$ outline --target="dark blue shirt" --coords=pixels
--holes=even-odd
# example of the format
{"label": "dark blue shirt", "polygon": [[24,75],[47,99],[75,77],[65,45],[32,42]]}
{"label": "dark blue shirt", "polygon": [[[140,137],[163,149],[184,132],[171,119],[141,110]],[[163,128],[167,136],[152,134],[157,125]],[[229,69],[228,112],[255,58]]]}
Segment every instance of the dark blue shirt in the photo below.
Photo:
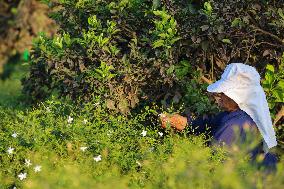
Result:
{"label": "dark blue shirt", "polygon": [[[233,112],[222,112],[214,116],[205,117],[199,118],[193,120],[190,115],[188,118],[188,123],[192,131],[197,134],[206,133],[206,132],[213,136],[213,143],[219,143],[217,144],[223,143],[229,146],[238,142],[246,142],[248,132],[253,137],[259,135],[259,133],[256,124],[248,114],[240,109]],[[263,165],[268,166],[275,166],[276,162],[276,156],[270,153],[267,153],[264,158]],[[258,154],[263,153],[262,146],[263,145],[259,145],[259,146],[251,151],[252,158],[255,158]]]}

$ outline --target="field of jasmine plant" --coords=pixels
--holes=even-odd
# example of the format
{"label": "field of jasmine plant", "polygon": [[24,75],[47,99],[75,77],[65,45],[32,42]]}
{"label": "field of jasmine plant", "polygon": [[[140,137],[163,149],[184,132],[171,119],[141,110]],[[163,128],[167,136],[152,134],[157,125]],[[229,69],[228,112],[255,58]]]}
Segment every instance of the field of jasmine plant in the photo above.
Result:
{"label": "field of jasmine plant", "polygon": [[[41,32],[32,40],[32,49],[23,51],[11,50],[14,57],[7,64],[3,65],[3,71],[0,75],[0,189],[114,189],[137,188],[154,189],[222,189],[280,189],[284,188],[284,161],[283,157],[284,141],[283,109],[284,97],[284,51],[283,44],[284,12],[283,1],[262,1],[210,0],[190,1],[174,0],[169,1],[157,0],[42,0],[49,12],[49,16],[57,25],[57,33],[50,37],[47,32]],[[197,116],[216,113],[220,110],[208,96],[206,89],[208,84],[218,79],[227,64],[236,61],[255,66],[262,78],[261,83],[266,93],[279,144],[275,151],[279,159],[275,171],[261,166],[264,156],[260,155],[253,162],[247,152],[260,142],[248,136],[248,143],[230,146],[210,146],[208,136],[203,135],[195,136],[189,125],[182,133],[169,128],[162,128],[158,118],[161,113],[181,113],[190,112]],[[6,22],[14,25],[12,19],[21,17],[15,6],[32,1],[22,0],[6,8],[12,16]],[[9,33],[9,29],[1,28]]]}
{"label": "field of jasmine plant", "polygon": [[[181,133],[176,133],[171,130],[161,130],[159,124],[154,121],[148,126],[150,117],[157,116],[158,106],[147,106],[134,116],[126,116],[120,115],[114,116],[107,113],[105,105],[101,103],[99,99],[93,103],[86,103],[80,106],[72,104],[69,100],[61,101],[54,98],[45,101],[32,108],[20,106],[21,97],[14,90],[20,90],[17,71],[12,75],[11,79],[1,82],[1,92],[2,98],[7,97],[5,104],[1,102],[0,113],[0,152],[0,188],[64,189],[87,188],[154,188],[241,188],[282,188],[284,184],[283,176],[284,172],[283,159],[278,165],[276,172],[269,174],[254,164],[250,163],[245,152],[235,146],[230,150],[219,147],[208,147],[204,138]],[[258,157],[259,163],[264,157]]]}

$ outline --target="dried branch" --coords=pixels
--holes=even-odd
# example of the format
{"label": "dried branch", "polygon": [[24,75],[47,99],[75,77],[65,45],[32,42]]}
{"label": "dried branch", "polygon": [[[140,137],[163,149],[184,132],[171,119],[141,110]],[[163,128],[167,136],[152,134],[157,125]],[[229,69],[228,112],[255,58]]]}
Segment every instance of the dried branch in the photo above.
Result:
{"label": "dried branch", "polygon": [[201,80],[202,80],[208,84],[211,84],[212,82],[212,81],[203,76],[201,76]]}
{"label": "dried branch", "polygon": [[282,106],[280,111],[277,113],[275,118],[274,121],[273,125],[275,126],[278,121],[283,117],[284,117],[284,106]]}
{"label": "dried branch", "polygon": [[258,31],[266,35],[268,35],[273,38],[277,40],[279,42],[284,45],[284,39],[282,39],[277,36],[273,34],[258,27],[253,25],[250,25],[250,27],[256,31]]}

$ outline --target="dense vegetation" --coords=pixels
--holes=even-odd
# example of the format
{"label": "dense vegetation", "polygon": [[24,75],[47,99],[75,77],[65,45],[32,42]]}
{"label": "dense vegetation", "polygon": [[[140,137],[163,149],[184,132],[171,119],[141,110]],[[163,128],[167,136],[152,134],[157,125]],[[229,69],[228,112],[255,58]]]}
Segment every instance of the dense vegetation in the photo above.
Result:
{"label": "dense vegetation", "polygon": [[[153,102],[166,107],[172,105],[200,114],[216,112],[216,108],[206,96],[205,90],[207,83],[213,81],[218,78],[226,65],[231,62],[238,61],[255,66],[265,79],[263,85],[268,95],[271,111],[273,118],[282,107],[284,101],[283,68],[284,36],[283,32],[284,24],[284,1],[232,1],[195,1],[125,0],[121,1],[69,0],[46,1],[49,6],[56,10],[51,15],[60,27],[57,36],[49,39],[43,32],[34,42],[34,48],[32,54],[31,71],[29,77],[23,80],[24,92],[29,95],[34,102],[45,99],[52,95],[63,97],[68,96],[79,103],[92,101],[97,98],[106,103],[110,113],[119,113],[127,114],[131,111]],[[278,131],[279,138],[283,141],[284,136]],[[277,128],[282,131],[282,125]]]}
{"label": "dense vegetation", "polygon": [[130,117],[109,115],[105,106],[98,102],[96,104],[90,103],[83,106],[77,107],[69,103],[51,99],[43,103],[39,107],[28,110],[14,110],[7,108],[0,107],[0,134],[1,138],[0,155],[1,166],[0,177],[0,188],[7,188],[70,188],[154,188],[265,188],[279,188],[283,188],[283,159],[279,162],[276,172],[270,174],[257,165],[262,162],[263,156],[259,156],[256,162],[252,164],[249,160],[246,150],[256,144],[252,141],[241,148],[236,146],[230,150],[220,147],[211,148],[207,146],[203,137],[189,136],[185,133],[175,133],[171,130],[161,130],[159,125],[149,126],[144,124],[149,114],[156,114],[155,108],[146,107],[140,114]]}
{"label": "dense vegetation", "polygon": [[[284,127],[281,115],[284,99],[284,32],[284,1],[249,0],[245,2],[236,0],[221,1],[143,0],[43,0],[53,11],[50,16],[57,22],[59,29],[55,36],[49,37],[42,31],[33,42],[33,48],[30,54],[23,54],[23,60],[30,60],[23,66],[16,66],[15,71],[9,79],[0,83],[0,188],[157,188],[267,188],[284,188],[282,148],[284,139]],[[218,79],[226,64],[237,61],[255,66],[261,74],[263,87],[267,95],[272,117],[275,122],[279,144],[278,154],[280,159],[275,172],[270,173],[260,165],[263,159],[262,154],[252,164],[247,153],[258,141],[251,140],[249,144],[228,148],[222,147],[208,147],[208,137],[190,135],[190,130],[178,133],[169,129],[161,129],[157,115],[163,111],[172,112],[183,112],[190,111],[196,114],[215,113],[219,110],[210,99],[205,89],[208,83]],[[21,87],[19,80],[24,77]]]}

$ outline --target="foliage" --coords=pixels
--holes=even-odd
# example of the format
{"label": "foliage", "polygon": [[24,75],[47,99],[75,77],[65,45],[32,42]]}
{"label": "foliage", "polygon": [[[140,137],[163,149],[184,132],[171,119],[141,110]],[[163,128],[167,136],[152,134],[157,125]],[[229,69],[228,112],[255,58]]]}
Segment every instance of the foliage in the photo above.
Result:
{"label": "foliage", "polygon": [[[214,81],[221,73],[229,62],[242,62],[255,66],[260,73],[264,76],[266,66],[271,65],[279,67],[283,50],[283,1],[259,1],[253,0],[244,2],[231,0],[227,1],[164,1],[134,0],[112,1],[104,0],[100,1],[88,0],[62,0],[60,1],[46,1],[54,11],[51,16],[59,26],[58,34],[51,38],[41,33],[34,42],[34,46],[31,55],[31,68],[30,75],[23,80],[25,94],[31,96],[32,101],[36,102],[54,95],[65,98],[66,96],[71,98],[79,104],[85,102],[90,102],[98,97],[105,103],[112,114],[119,113],[128,114],[132,111],[137,111],[147,104],[154,102],[159,105],[178,107],[182,106],[199,115],[217,111],[210,100],[206,95],[204,79]],[[274,114],[279,111],[281,94],[278,89],[268,89],[270,107]],[[270,77],[271,73],[267,72],[266,77]],[[274,75],[279,75],[278,68]],[[266,78],[264,82],[271,82]],[[264,83],[265,87],[270,84]]]}
{"label": "foliage", "polygon": [[[80,99],[87,101],[92,100],[95,95],[103,96],[102,100],[113,105],[109,109],[126,113],[145,99],[158,102],[170,96],[169,103],[173,101],[176,91],[182,95],[188,92],[183,86],[185,82],[179,82],[180,80],[189,81],[186,85],[193,87],[192,83],[198,83],[198,88],[202,89],[200,80],[191,81],[194,77],[196,70],[203,69],[202,74],[212,79],[223,70],[226,64],[238,59],[256,66],[262,71],[264,67],[263,62],[274,64],[274,60],[279,58],[279,52],[283,51],[283,44],[281,38],[283,4],[266,2],[250,1],[245,3],[238,1],[233,3],[220,1],[201,1],[197,3],[193,1],[184,2],[178,1],[172,1],[168,2],[160,1],[132,0],[118,1],[82,1],[69,0],[56,2],[46,2],[52,7],[62,7],[52,14],[52,18],[57,22],[60,27],[57,35],[52,38],[41,35],[35,41],[32,56],[31,76],[24,80],[24,91],[33,97],[34,101],[45,98],[54,93],[64,96],[69,96],[76,100]],[[178,70],[179,65],[192,68],[190,72],[185,71],[182,75],[173,75],[175,66]],[[272,14],[273,10],[277,10],[278,15]],[[275,45],[267,42],[274,39]]]}
{"label": "foliage", "polygon": [[[156,125],[151,129],[143,125],[149,114],[157,115],[155,107],[148,107],[134,117],[114,116],[107,114],[105,105],[100,103],[98,98],[96,104],[90,103],[80,106],[51,99],[31,110],[22,111],[0,108],[0,133],[1,137],[0,156],[0,188],[12,187],[23,188],[39,188],[43,187],[52,188],[144,188],[187,188],[191,186],[195,188],[254,188],[268,185],[272,188],[283,188],[283,163],[278,163],[278,171],[272,174],[268,174],[247,161],[247,157],[241,149],[235,147],[233,152],[228,151],[224,148],[218,147],[213,148],[206,146],[202,137],[187,137],[185,133],[177,134],[169,130],[160,130]],[[27,175],[20,181],[20,173]],[[8,148],[14,148],[9,153]],[[145,136],[141,134],[146,131]],[[260,156],[258,161],[262,161]],[[35,169],[38,165],[40,168]]]}
{"label": "foliage", "polygon": [[[147,1],[124,1],[119,3],[115,1],[110,2],[106,1],[97,2],[93,1],[60,1],[59,5],[54,2],[54,6],[64,7],[51,16],[57,21],[61,28],[56,36],[49,38],[42,33],[34,42],[34,48],[32,54],[32,66],[30,76],[23,81],[25,93],[32,97],[34,101],[46,98],[52,94],[59,94],[59,96],[69,96],[75,100],[91,101],[95,96],[101,96],[103,101],[108,104],[110,110],[127,113],[145,98],[151,101],[167,100],[167,105],[171,104],[172,91],[180,87],[175,81],[182,77],[189,78],[192,72],[186,72],[176,77],[169,71],[176,64],[177,68],[175,72],[179,73],[178,68],[179,61],[174,57],[175,45],[179,40],[177,21],[165,9],[159,10],[152,10],[152,4]],[[92,5],[96,5],[94,10]],[[187,63],[189,61],[180,60]],[[166,96],[171,97],[166,100]]]}
{"label": "foliage", "polygon": [[263,80],[262,85],[267,95],[267,96],[269,103],[269,108],[273,110],[276,104],[279,103],[284,103],[284,52],[283,55],[283,59],[279,67],[279,71],[276,71],[274,66],[272,65],[267,65],[266,67],[265,80]]}
{"label": "foliage", "polygon": [[[15,0],[11,1],[5,0],[0,0],[0,40],[1,41],[0,48],[0,77],[7,71],[5,66],[15,55],[25,53],[31,48],[31,42],[32,38],[36,36],[38,32],[45,31],[49,35],[54,34],[56,31],[55,24],[47,15],[49,11],[47,6],[36,0]],[[25,55],[24,59],[27,58]]]}
{"label": "foliage", "polygon": [[[277,70],[276,69],[273,65],[267,65],[266,69],[265,78],[262,82],[262,85],[267,95],[267,98],[269,106],[271,110],[271,114],[274,119],[275,119],[277,114],[278,114],[277,110],[281,108],[283,109],[284,97],[284,53],[283,53],[281,62]],[[276,126],[276,131],[279,142],[280,140],[280,145],[283,146],[284,131],[284,127],[283,123],[279,122]],[[279,116],[283,116],[283,114]]]}

